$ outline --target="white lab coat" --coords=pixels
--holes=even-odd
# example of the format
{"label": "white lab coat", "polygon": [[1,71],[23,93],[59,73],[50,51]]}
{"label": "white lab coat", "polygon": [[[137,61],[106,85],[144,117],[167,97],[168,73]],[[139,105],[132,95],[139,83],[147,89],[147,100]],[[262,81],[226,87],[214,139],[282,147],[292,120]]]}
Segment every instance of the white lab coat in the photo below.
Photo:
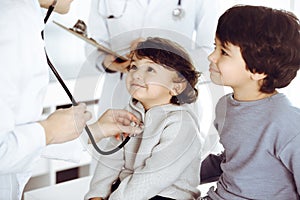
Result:
{"label": "white lab coat", "polygon": [[[44,29],[43,18],[38,0],[0,0],[0,7],[0,67],[1,71],[0,76],[0,175],[0,199],[11,200],[21,199],[23,189],[30,177],[31,173],[30,171],[33,164],[40,156],[45,149],[46,142],[44,130],[40,124],[35,122],[40,119],[42,110],[42,105],[49,79],[49,75],[47,63],[44,51],[44,42],[41,37],[41,31]],[[73,146],[72,156],[77,147],[81,151],[80,146]],[[50,151],[48,157],[55,157]],[[57,157],[64,156],[68,156],[62,154],[56,155]]]}
{"label": "white lab coat", "polygon": [[[177,7],[178,0],[150,1],[152,0],[92,0],[91,5],[90,16],[88,26],[88,35],[100,42],[107,42],[113,50],[118,50],[129,47],[131,41],[139,37],[156,36],[165,37],[178,42],[186,48],[191,49],[191,43],[194,32],[196,31],[195,38],[198,48],[204,48],[209,54],[212,49],[214,41],[215,31],[219,14],[218,0],[181,0],[181,6],[184,11],[184,14],[182,18],[177,18],[172,15],[173,10]],[[111,14],[117,18],[109,19],[106,18]],[[124,7],[125,7],[125,11],[123,12]]]}
{"label": "white lab coat", "polygon": [[[213,49],[214,37],[219,14],[218,0],[182,0],[181,5],[185,15],[181,19],[177,18],[172,15],[173,10],[177,8],[178,0],[92,0],[89,21],[87,28],[88,36],[94,38],[100,43],[106,45],[120,54],[123,55],[128,52],[131,41],[140,37],[156,36],[170,39],[180,44],[188,50],[198,70],[202,72],[208,71],[209,62],[207,58],[209,54]],[[125,76],[121,81],[119,73],[106,74],[101,97],[99,103],[99,116],[108,108],[122,108],[128,103],[130,98],[125,85]],[[86,52],[88,60],[96,60],[98,69],[104,73],[101,63],[104,57],[95,52],[92,46],[87,45]],[[198,113],[199,118],[202,114],[201,101],[196,104],[193,104]],[[208,89],[201,90],[199,96],[200,101],[203,95],[209,96]],[[108,15],[115,15],[114,19],[107,19]],[[210,77],[202,77],[202,81],[208,80]],[[209,112],[213,112],[213,108],[209,107]],[[196,43],[191,42],[194,39]],[[206,120],[204,121],[209,121],[213,118]]]}

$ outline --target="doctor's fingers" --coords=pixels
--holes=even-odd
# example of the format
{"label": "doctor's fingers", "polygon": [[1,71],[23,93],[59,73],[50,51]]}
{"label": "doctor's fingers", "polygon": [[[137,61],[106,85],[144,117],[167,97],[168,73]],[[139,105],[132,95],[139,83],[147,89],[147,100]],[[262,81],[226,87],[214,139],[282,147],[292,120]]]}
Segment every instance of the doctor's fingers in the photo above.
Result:
{"label": "doctor's fingers", "polygon": [[86,104],[82,103],[78,104],[77,106],[73,106],[72,108],[74,112],[75,115],[83,116],[83,119],[86,121],[90,120],[92,117],[91,113],[88,110],[87,112],[87,108]]}
{"label": "doctor's fingers", "polygon": [[129,136],[135,136],[141,133],[142,133],[143,130],[144,129],[138,126],[134,126],[128,125],[126,126],[121,124],[117,127],[119,128],[121,132],[125,133],[125,135],[129,134]]}
{"label": "doctor's fingers", "polygon": [[104,66],[110,70],[115,71],[122,72],[126,73],[127,72],[127,68],[130,64],[130,59],[125,61],[119,61],[115,56],[111,55],[106,55],[106,56],[103,62]]}
{"label": "doctor's fingers", "polygon": [[73,114],[76,124],[76,125],[78,132],[82,132],[83,129],[86,125],[87,121],[88,121],[92,118],[92,114],[88,111],[86,109],[86,105],[84,104],[79,104],[78,106],[74,106],[73,109]]}
{"label": "doctor's fingers", "polygon": [[138,134],[142,132],[144,128],[144,126],[142,122],[138,120],[138,118],[133,114],[125,110],[118,110],[117,114],[115,115],[115,119],[118,125],[117,127],[118,127],[121,132],[129,134],[130,136]]}
{"label": "doctor's fingers", "polygon": [[87,107],[85,103],[79,103],[78,105],[74,106],[73,106],[70,108],[74,110],[74,112],[79,112],[80,113],[86,111]]}
{"label": "doctor's fingers", "polygon": [[139,119],[132,113],[126,110],[118,109],[110,109],[106,111],[108,112],[107,113],[112,116],[112,117],[114,121],[120,123],[124,125],[130,125],[131,122],[140,123]]}
{"label": "doctor's fingers", "polygon": [[106,64],[110,64],[115,61],[116,57],[110,54],[107,54],[104,58],[104,63]]}
{"label": "doctor's fingers", "polygon": [[43,127],[45,131],[46,139],[46,143],[49,144],[60,143],[72,140],[78,137],[82,132],[86,124],[86,122],[90,117],[90,113],[86,113],[83,110],[80,114],[78,113],[75,114],[74,109],[72,106],[71,108],[65,109],[59,109],[50,115],[48,117],[46,120],[40,121],[40,123]]}
{"label": "doctor's fingers", "polygon": [[145,41],[147,39],[145,38],[139,37],[141,38],[138,38],[132,41],[130,45],[131,45],[130,48],[131,52],[132,51],[136,49],[138,44],[141,42]]}
{"label": "doctor's fingers", "polygon": [[129,60],[122,62],[115,62],[117,61],[112,62],[109,66],[106,66],[111,70],[120,72],[127,73],[127,68],[130,64],[131,61]]}

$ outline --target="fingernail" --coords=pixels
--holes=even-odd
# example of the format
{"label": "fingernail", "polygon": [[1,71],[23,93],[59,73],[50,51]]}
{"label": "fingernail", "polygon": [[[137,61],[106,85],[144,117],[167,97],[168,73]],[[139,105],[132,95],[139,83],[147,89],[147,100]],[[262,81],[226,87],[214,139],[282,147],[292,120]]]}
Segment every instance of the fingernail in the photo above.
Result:
{"label": "fingernail", "polygon": [[139,127],[142,129],[144,129],[144,126],[143,122],[140,122]]}
{"label": "fingernail", "polygon": [[137,127],[137,122],[136,124],[133,120],[131,123],[130,121],[130,126],[135,127]]}

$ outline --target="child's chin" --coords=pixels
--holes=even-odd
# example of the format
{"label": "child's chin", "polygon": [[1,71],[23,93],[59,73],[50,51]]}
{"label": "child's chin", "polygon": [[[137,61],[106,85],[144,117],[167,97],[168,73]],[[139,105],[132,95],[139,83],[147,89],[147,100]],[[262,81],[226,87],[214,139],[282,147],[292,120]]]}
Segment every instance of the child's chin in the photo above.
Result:
{"label": "child's chin", "polygon": [[132,95],[132,98],[136,99],[136,100],[141,102],[142,99],[141,98],[139,95],[135,94],[136,95]]}
{"label": "child's chin", "polygon": [[139,98],[139,94],[138,90],[132,90],[131,89],[130,94],[133,98],[138,99]]}

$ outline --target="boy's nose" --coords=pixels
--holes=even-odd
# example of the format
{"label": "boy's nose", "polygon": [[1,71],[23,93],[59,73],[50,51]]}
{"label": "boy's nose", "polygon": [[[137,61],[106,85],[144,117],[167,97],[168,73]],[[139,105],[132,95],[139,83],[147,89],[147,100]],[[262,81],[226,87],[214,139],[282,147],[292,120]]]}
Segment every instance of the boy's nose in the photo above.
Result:
{"label": "boy's nose", "polygon": [[208,60],[211,62],[215,63],[217,59],[215,54],[213,53],[216,51],[214,51],[208,56]]}

